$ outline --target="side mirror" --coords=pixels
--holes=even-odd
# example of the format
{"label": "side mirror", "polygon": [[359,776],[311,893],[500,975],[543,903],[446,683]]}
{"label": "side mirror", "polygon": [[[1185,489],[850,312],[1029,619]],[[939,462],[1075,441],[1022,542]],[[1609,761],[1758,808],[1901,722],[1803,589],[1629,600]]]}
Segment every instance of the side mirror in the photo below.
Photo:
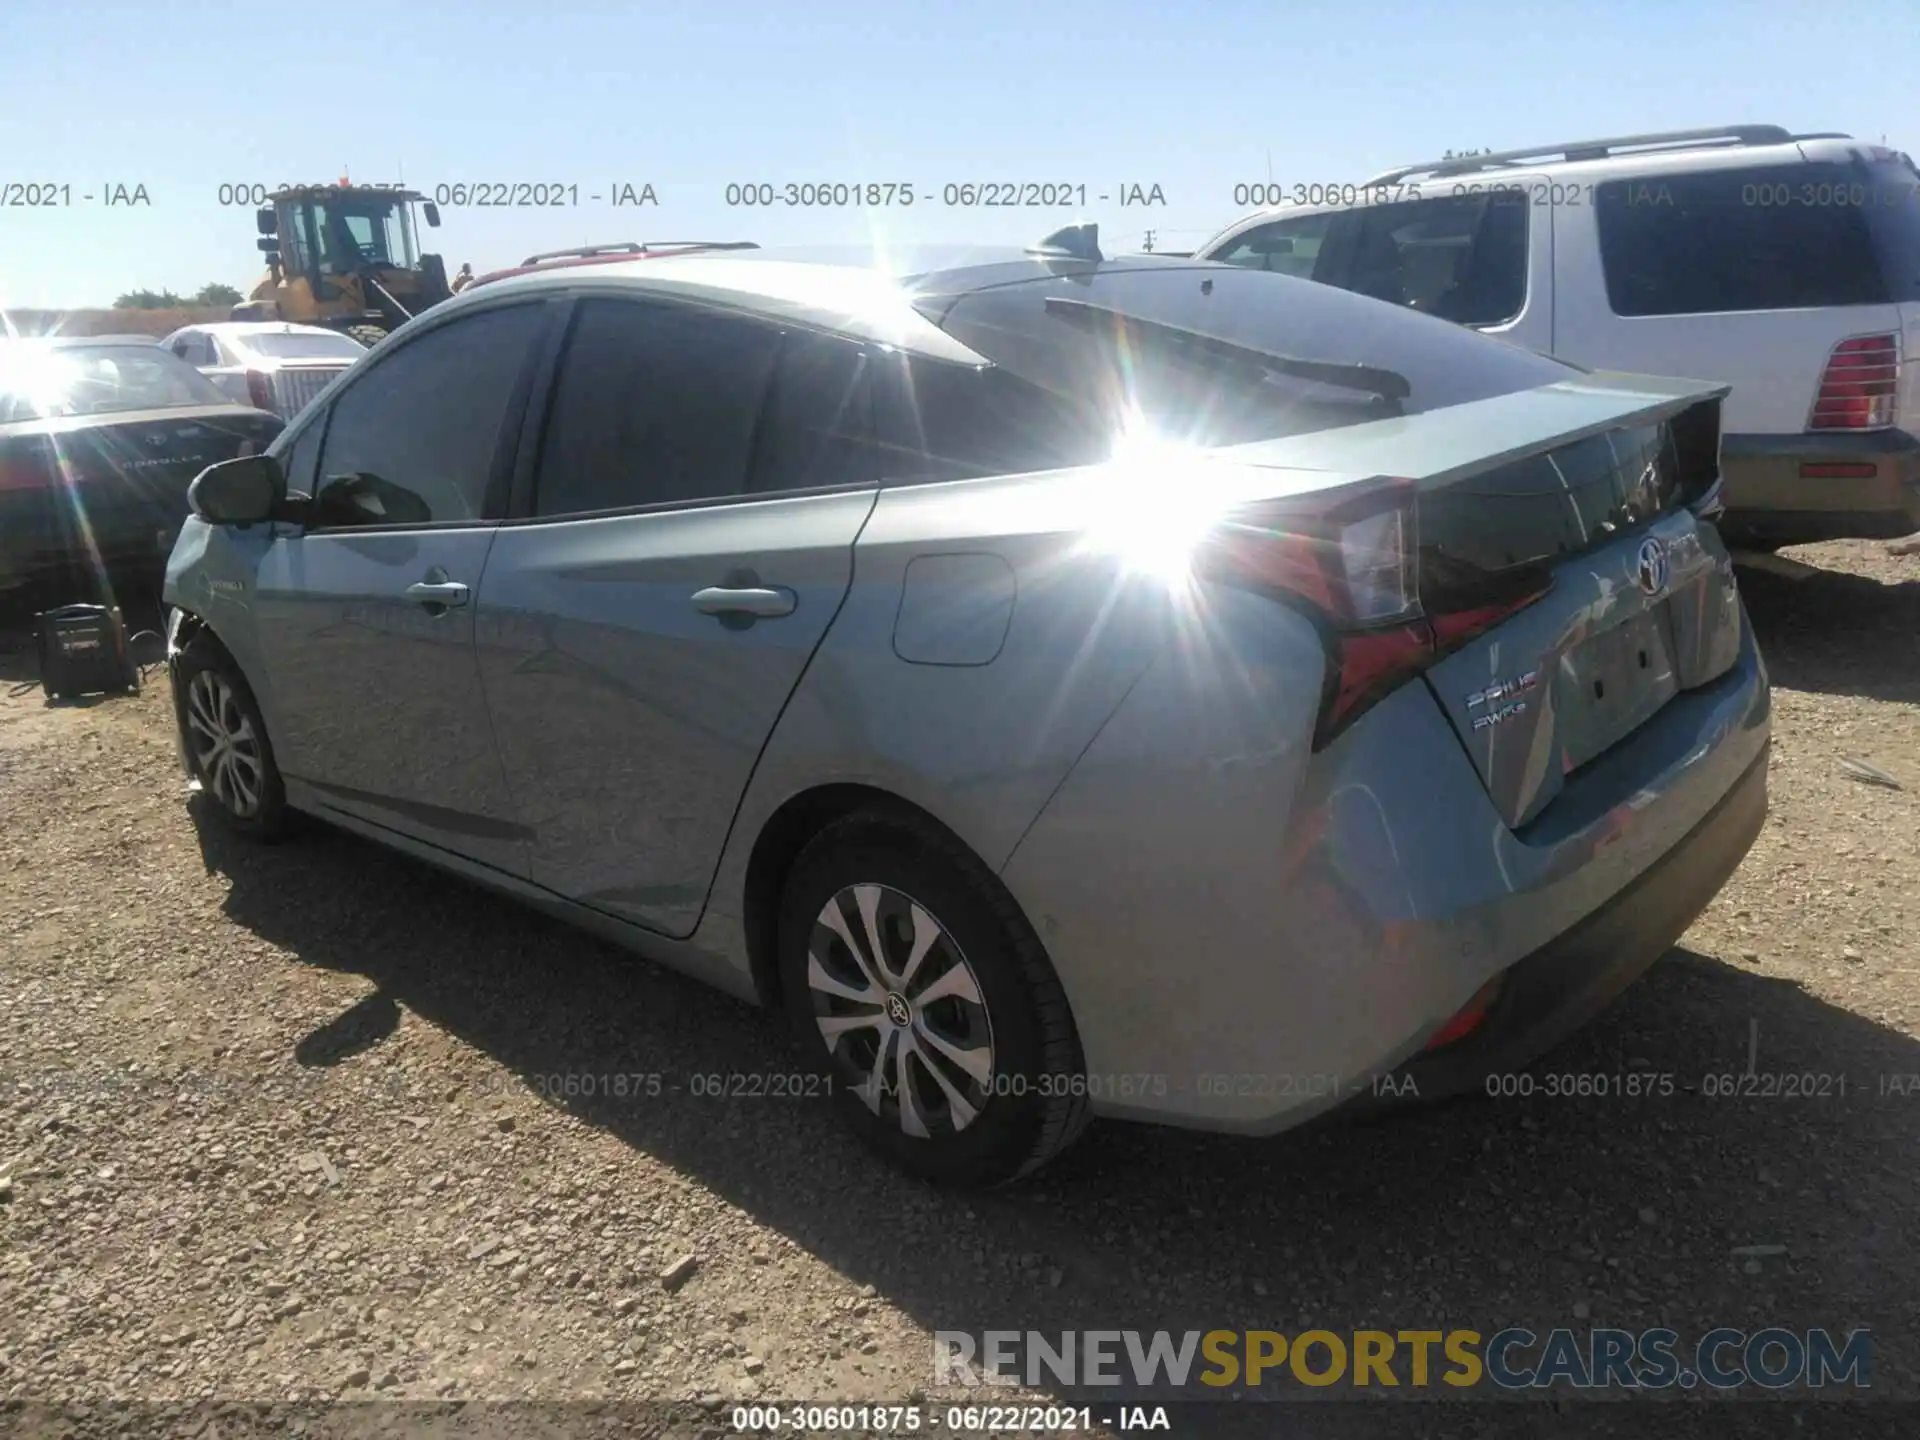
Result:
{"label": "side mirror", "polygon": [[274,209],[270,207],[264,207],[257,210],[256,215],[256,223],[258,234],[262,236],[273,236],[277,234],[277,221]]}
{"label": "side mirror", "polygon": [[439,209],[436,203],[428,201],[423,204],[423,213],[430,228],[439,228],[441,222]]}
{"label": "side mirror", "polygon": [[271,519],[286,495],[286,477],[275,457],[263,454],[237,458],[209,466],[189,485],[188,501],[194,513],[211,524],[246,526]]}
{"label": "side mirror", "polygon": [[269,256],[277,257],[280,243],[277,237],[269,236],[258,239],[256,243],[259,250]]}

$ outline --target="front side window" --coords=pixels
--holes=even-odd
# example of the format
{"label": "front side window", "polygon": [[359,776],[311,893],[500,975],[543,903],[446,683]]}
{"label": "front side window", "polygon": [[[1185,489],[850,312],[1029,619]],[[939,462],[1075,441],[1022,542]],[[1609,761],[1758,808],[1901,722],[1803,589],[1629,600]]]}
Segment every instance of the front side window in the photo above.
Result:
{"label": "front side window", "polygon": [[1382,205],[1363,211],[1351,269],[1343,284],[1356,292],[1465,325],[1496,325],[1516,318],[1525,303],[1528,266],[1528,203],[1524,191],[1508,190]]}
{"label": "front side window", "polygon": [[546,310],[539,304],[525,304],[469,315],[419,336],[361,372],[334,400],[321,459],[315,523],[322,526],[438,523],[482,518],[496,454],[519,377],[542,330]]}
{"label": "front side window", "polygon": [[1209,257],[1219,262],[1307,279],[1318,278],[1315,272],[1336,214],[1332,212],[1277,221],[1247,231],[1223,250]]}
{"label": "front side window", "polygon": [[311,203],[310,209],[322,274],[347,275],[368,264],[408,268],[416,262],[411,237],[394,204],[377,201],[357,201],[351,198],[336,198]]}
{"label": "front side window", "polygon": [[[282,438],[270,450],[279,461],[289,491],[312,495],[315,490],[318,460],[327,422],[326,413],[316,415],[291,439]],[[282,431],[284,437],[291,433]]]}
{"label": "front side window", "polygon": [[746,491],[754,454],[756,429],[781,346],[781,331],[738,316],[662,303],[588,298],[579,305],[546,420],[536,490],[535,513],[550,516],[735,496]]}

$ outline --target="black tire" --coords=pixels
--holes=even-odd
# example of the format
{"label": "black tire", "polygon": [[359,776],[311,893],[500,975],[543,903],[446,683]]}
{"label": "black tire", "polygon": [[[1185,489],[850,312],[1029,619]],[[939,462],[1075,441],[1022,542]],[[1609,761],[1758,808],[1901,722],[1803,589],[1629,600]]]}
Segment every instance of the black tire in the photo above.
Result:
{"label": "black tire", "polygon": [[[192,639],[177,659],[176,716],[190,769],[200,784],[204,801],[227,829],[252,839],[269,843],[287,834],[292,816],[286,805],[284,786],[260,709],[243,675],[223,648],[204,630]],[[248,808],[229,798],[232,786],[218,783],[219,776],[209,773],[204,762],[202,737],[190,720],[189,712],[195,701],[196,677],[211,676],[224,690],[256,742],[252,752],[258,771],[255,803]]]}
{"label": "black tire", "polygon": [[387,336],[389,332],[384,327],[369,325],[348,326],[345,332],[348,336],[371,349]]}
{"label": "black tire", "polygon": [[[1090,1119],[1082,1055],[1064,991],[1031,927],[997,877],[952,837],[920,819],[863,811],[829,824],[801,851],[784,886],[778,923],[780,984],[789,1022],[807,1066],[829,1084],[834,1105],[865,1142],[908,1173],[935,1183],[969,1186],[996,1185],[1028,1175],[1072,1144]],[[813,989],[809,957],[817,951],[829,976],[859,981],[859,958],[820,918],[831,900],[854,935],[864,934],[854,889],[872,889],[888,980],[904,971],[913,906],[940,931],[911,985],[887,987],[887,1005],[835,999]],[[986,1040],[986,1062],[975,1045],[957,1047],[990,1067],[983,1082],[933,1048],[932,1038]],[[889,1046],[883,1068],[888,1085],[871,1106],[856,1087],[872,1072],[881,1046]],[[827,1041],[820,1020],[869,1015],[876,1021]],[[905,1026],[879,1022],[883,1013],[908,1015]]]}

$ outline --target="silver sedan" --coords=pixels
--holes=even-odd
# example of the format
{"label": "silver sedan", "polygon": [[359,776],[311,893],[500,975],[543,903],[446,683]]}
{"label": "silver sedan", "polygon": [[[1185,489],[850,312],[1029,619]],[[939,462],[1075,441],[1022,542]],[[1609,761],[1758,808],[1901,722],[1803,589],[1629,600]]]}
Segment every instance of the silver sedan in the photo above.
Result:
{"label": "silver sedan", "polygon": [[1106,259],[1077,231],[1031,252],[934,270],[802,263],[759,252],[557,267],[475,287],[408,325],[292,424],[269,454],[208,469],[167,577],[182,760],[214,816],[261,838],[315,816],[507,892],[788,1017],[811,1089],[897,1164],[941,1182],[994,1183],[1034,1171],[1101,1115],[1264,1136],[1337,1106],[1468,1091],[1531,1059],[1598,1010],[1673,943],[1742,859],[1766,812],[1769,689],[1713,517],[1722,386],[1585,372],[1423,316],[1310,282],[1182,259]]}

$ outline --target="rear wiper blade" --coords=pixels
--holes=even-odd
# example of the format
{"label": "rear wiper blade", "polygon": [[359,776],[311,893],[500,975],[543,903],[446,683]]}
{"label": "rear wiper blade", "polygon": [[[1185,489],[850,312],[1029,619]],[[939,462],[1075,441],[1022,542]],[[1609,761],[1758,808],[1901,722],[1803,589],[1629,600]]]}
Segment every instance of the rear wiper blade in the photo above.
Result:
{"label": "rear wiper blade", "polygon": [[1179,327],[1145,319],[1079,299],[1055,296],[1045,299],[1045,312],[1087,329],[1106,323],[1126,329],[1129,335],[1177,353],[1205,357],[1239,365],[1249,365],[1340,388],[1360,390],[1397,404],[1411,395],[1411,384],[1403,374],[1379,367],[1285,356]]}

